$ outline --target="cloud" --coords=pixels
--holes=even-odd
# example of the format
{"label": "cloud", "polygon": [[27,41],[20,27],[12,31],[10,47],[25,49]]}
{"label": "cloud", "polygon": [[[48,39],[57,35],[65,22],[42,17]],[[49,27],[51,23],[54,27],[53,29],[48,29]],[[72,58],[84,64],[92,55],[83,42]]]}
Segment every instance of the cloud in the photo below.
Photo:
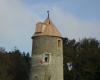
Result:
{"label": "cloud", "polygon": [[98,39],[100,39],[100,35],[99,37],[100,31],[100,22],[95,22],[89,21],[84,19],[84,20],[79,18],[74,15],[74,13],[69,12],[64,9],[59,5],[57,5],[58,3],[51,6],[47,4],[43,3],[37,3],[30,6],[28,6],[21,0],[0,0],[0,46],[3,47],[8,48],[6,49],[10,50],[15,46],[16,46],[23,51],[27,51],[31,52],[31,48],[32,44],[31,41],[31,37],[35,29],[35,24],[39,21],[41,20],[42,22],[46,17],[46,11],[49,10],[50,10],[50,17],[56,26],[60,31],[64,37],[73,38],[77,39],[87,37],[94,37]]}
{"label": "cloud", "polygon": [[78,39],[76,40],[81,39],[85,37],[92,37],[98,39],[100,39],[99,35],[100,33],[100,21],[96,21],[95,23],[95,21],[84,18],[82,19],[83,18],[75,15],[74,14],[74,13],[69,12],[63,8],[61,5],[60,7],[60,2],[57,3],[51,6],[45,4],[44,6],[44,3],[40,3],[32,6],[33,11],[34,10],[41,15],[40,17],[44,15],[43,13],[41,16],[42,11],[44,13],[47,11],[45,10],[50,10],[50,16],[54,23],[60,31],[62,34],[62,36],[67,37],[72,39],[73,38]]}
{"label": "cloud", "polygon": [[77,17],[71,13],[66,11],[61,8],[57,7],[53,7],[52,10],[52,17],[53,23],[54,21],[56,25],[62,33],[63,36],[71,38],[71,39],[74,38],[78,40],[79,38],[83,39],[81,38],[87,37],[91,37],[95,38],[100,39],[99,35],[100,33],[100,22],[95,22],[84,19],[86,20],[84,20]]}
{"label": "cloud", "polygon": [[[30,43],[31,43],[31,38],[33,30],[34,31],[33,27],[33,23],[36,23],[38,21],[39,17],[38,18],[37,14],[32,14],[32,12],[26,8],[24,4],[20,2],[22,1],[19,0],[0,0],[0,46],[9,47],[10,49],[15,46],[17,46],[21,48],[22,46],[22,48],[26,48],[27,50],[26,46],[30,47],[28,46],[31,46],[27,44]],[[29,42],[27,41],[30,40]]]}

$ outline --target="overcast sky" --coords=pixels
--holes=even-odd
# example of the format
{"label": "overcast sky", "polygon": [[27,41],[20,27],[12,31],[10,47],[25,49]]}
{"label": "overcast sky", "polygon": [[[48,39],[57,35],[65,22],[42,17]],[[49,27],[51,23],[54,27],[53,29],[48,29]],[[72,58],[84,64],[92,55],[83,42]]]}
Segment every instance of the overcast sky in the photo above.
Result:
{"label": "overcast sky", "polygon": [[60,31],[61,32],[63,37],[67,37],[71,39],[75,38],[77,40],[81,39],[85,37],[91,37],[100,40],[100,0],[0,0],[0,47],[3,47],[7,49],[5,50],[12,50],[14,47],[15,46],[22,51],[31,52],[32,44],[31,36],[33,35],[35,29],[35,25],[37,22],[42,21],[42,22],[46,19],[47,15],[46,11],[49,10],[50,10],[50,17],[53,22]]}

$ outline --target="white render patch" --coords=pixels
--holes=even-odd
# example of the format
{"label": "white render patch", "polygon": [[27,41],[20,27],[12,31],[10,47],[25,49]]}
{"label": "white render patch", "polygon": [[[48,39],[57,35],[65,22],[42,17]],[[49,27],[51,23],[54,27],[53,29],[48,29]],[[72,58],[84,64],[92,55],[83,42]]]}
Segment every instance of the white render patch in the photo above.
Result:
{"label": "white render patch", "polygon": [[68,62],[67,65],[69,71],[71,71],[73,69],[72,62]]}

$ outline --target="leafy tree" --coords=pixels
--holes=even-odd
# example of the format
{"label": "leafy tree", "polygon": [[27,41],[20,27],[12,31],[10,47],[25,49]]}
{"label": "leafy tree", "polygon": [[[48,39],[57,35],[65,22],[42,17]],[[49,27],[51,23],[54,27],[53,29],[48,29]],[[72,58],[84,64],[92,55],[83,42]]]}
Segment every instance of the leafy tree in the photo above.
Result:
{"label": "leafy tree", "polygon": [[18,49],[14,49],[14,51],[7,52],[3,50],[5,49],[0,49],[1,50],[0,53],[0,80],[29,80],[30,65],[30,59],[31,59],[28,52],[26,55],[26,52],[24,56]]}
{"label": "leafy tree", "polygon": [[[65,80],[68,80],[66,79],[71,80],[99,80],[100,72],[99,73],[100,69],[99,71],[100,64],[99,62],[100,60],[100,46],[99,48],[100,44],[99,41],[95,39],[90,38],[86,39],[87,38],[80,40],[82,41],[76,42],[75,41],[64,38],[63,40],[64,44],[64,74],[65,72],[64,76]],[[72,63],[73,68],[70,72],[68,69],[66,63],[68,62],[71,61]],[[70,42],[72,42],[71,44],[70,46]]]}

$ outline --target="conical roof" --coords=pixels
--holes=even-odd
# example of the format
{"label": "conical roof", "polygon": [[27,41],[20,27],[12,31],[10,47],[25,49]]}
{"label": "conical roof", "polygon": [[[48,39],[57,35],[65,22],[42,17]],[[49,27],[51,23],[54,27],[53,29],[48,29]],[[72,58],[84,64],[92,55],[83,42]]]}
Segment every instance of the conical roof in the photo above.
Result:
{"label": "conical roof", "polygon": [[42,35],[50,36],[54,36],[61,37],[61,34],[55,26],[52,21],[48,18],[43,22],[38,22],[36,25],[36,29],[34,35],[35,36],[44,36]]}

